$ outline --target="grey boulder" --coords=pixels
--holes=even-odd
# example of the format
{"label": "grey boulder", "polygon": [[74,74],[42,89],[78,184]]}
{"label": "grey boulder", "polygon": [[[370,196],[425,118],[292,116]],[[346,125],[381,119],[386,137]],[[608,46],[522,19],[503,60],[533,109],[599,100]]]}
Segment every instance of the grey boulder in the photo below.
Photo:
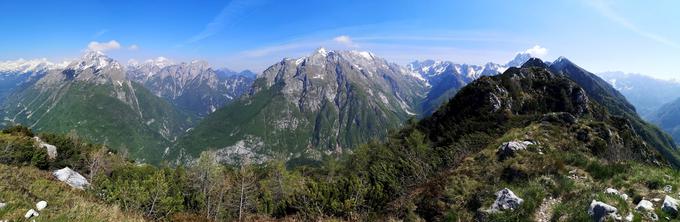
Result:
{"label": "grey boulder", "polygon": [[53,172],[53,176],[54,176],[59,180],[66,183],[72,187],[76,188],[81,190],[90,185],[86,178],[81,175],[75,171],[74,171],[68,167]]}
{"label": "grey boulder", "polygon": [[521,150],[526,150],[529,145],[534,145],[535,143],[531,141],[526,141],[512,140],[514,141],[505,142],[500,145],[497,152],[500,156],[502,158],[515,155],[515,153]]}
{"label": "grey boulder", "polygon": [[666,195],[663,202],[662,209],[662,210],[671,214],[677,214],[678,212],[678,200],[675,199],[667,195]]}
{"label": "grey boulder", "polygon": [[520,198],[507,188],[504,188],[496,193],[497,198],[488,211],[492,212],[496,212],[506,210],[513,210],[519,207],[524,201],[524,200]]}
{"label": "grey boulder", "polygon": [[637,205],[635,208],[636,210],[641,211],[653,211],[653,203],[647,200],[641,200]]}
{"label": "grey boulder", "polygon": [[593,199],[588,209],[588,213],[594,221],[599,222],[606,221],[604,220],[608,217],[618,218],[617,212],[617,208],[602,202],[594,200]]}

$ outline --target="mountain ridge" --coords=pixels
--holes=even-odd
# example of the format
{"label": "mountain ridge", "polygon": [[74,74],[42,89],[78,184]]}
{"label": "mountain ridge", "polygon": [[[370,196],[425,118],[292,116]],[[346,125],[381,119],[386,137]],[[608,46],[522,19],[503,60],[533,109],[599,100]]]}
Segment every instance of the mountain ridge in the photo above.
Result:
{"label": "mountain ridge", "polygon": [[340,153],[349,150],[353,145],[367,141],[377,135],[386,135],[389,129],[394,129],[411,116],[415,116],[418,102],[424,93],[425,84],[422,80],[405,69],[367,52],[353,51],[330,51],[320,48],[308,56],[295,59],[286,58],[266,69],[254,83],[248,96],[217,111],[189,132],[183,141],[179,142],[178,149],[190,152],[195,156],[206,147],[223,150],[228,153],[244,149],[244,143],[249,150],[244,151],[247,155],[260,154],[276,150],[284,153],[287,158],[299,158],[305,156],[312,159],[319,159],[322,154]]}

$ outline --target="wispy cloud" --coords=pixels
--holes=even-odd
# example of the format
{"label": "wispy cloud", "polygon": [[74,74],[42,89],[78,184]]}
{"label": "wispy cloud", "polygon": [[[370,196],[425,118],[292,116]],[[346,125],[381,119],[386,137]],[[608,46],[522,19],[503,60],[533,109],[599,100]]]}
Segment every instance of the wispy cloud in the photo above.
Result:
{"label": "wispy cloud", "polygon": [[286,57],[293,56],[297,56],[301,53],[307,53],[316,48],[321,47],[327,47],[331,49],[355,49],[360,46],[352,40],[352,38],[346,35],[341,35],[332,38],[322,39],[299,39],[284,43],[251,49],[240,52],[239,55],[247,57],[261,57],[282,56]]}
{"label": "wispy cloud", "polygon": [[93,35],[93,38],[97,38],[100,37],[105,34],[109,32],[111,30],[107,29],[102,29],[98,31]]}
{"label": "wispy cloud", "polygon": [[295,42],[293,43],[287,43],[283,44],[264,47],[248,50],[242,51],[240,54],[247,57],[261,57],[268,56],[279,53],[292,50],[297,50],[302,48],[313,47],[319,47],[321,42],[309,42],[305,43],[299,42]]}
{"label": "wispy cloud", "polygon": [[108,42],[101,42],[93,41],[88,44],[88,49],[92,51],[99,51],[104,52],[119,49],[121,48],[121,46],[119,42],[115,40],[112,40]]}
{"label": "wispy cloud", "polygon": [[524,43],[524,41],[521,41],[511,36],[505,36],[498,34],[471,34],[461,33],[463,34],[439,35],[394,35],[372,36],[354,37],[353,40],[358,41],[411,41],[434,42],[478,42],[501,43]]}
{"label": "wispy cloud", "polygon": [[609,2],[605,0],[592,0],[585,3],[591,6],[598,11],[598,13],[610,20],[635,33],[645,38],[649,39],[658,43],[666,45],[675,48],[680,49],[680,45],[676,42],[661,35],[644,30],[643,30],[633,23],[626,18],[617,13],[611,6]]}
{"label": "wispy cloud", "polygon": [[[228,67],[238,69],[244,69],[263,70],[272,64],[284,58],[295,58],[308,55],[316,48],[321,47],[325,47],[332,50],[345,49],[356,49],[369,51],[392,62],[403,64],[417,60],[427,59],[448,60],[462,63],[481,64],[488,62],[495,62],[504,63],[511,59],[516,51],[512,50],[508,51],[490,48],[472,49],[463,47],[463,48],[447,44],[422,44],[421,42],[399,41],[395,42],[373,41],[378,37],[351,37],[347,35],[334,36],[336,37],[295,39],[288,42],[246,50],[225,57],[223,61]],[[539,57],[546,56],[548,49],[538,46],[525,50],[535,56]],[[356,46],[361,45],[361,47],[349,47],[348,44]],[[526,42],[521,42],[522,45],[526,45]]]}
{"label": "wispy cloud", "polygon": [[214,35],[218,33],[228,26],[235,23],[237,20],[241,19],[247,11],[260,4],[264,2],[261,0],[233,0],[226,5],[217,16],[213,18],[211,22],[207,24],[203,30],[197,34],[189,38],[188,43],[192,43],[200,41]]}
{"label": "wispy cloud", "polygon": [[128,46],[128,50],[133,51],[135,51],[139,49],[139,46],[135,44],[131,44],[133,45]]}
{"label": "wispy cloud", "polygon": [[114,40],[109,40],[111,41],[105,42],[92,41],[87,45],[87,50],[92,51],[98,51],[102,52],[113,51],[121,49],[126,49],[130,51],[135,51],[139,49],[139,46],[135,44],[129,45],[130,46],[125,46],[121,45],[118,41]]}

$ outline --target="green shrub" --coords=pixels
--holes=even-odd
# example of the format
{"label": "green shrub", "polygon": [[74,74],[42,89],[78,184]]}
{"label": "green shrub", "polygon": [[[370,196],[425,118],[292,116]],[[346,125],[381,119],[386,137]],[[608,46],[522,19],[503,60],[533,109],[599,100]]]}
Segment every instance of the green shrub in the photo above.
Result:
{"label": "green shrub", "polygon": [[23,136],[32,137],[35,135],[34,134],[28,127],[21,125],[15,125],[13,126],[12,126],[3,130],[2,129],[2,133],[14,135],[19,136]]}

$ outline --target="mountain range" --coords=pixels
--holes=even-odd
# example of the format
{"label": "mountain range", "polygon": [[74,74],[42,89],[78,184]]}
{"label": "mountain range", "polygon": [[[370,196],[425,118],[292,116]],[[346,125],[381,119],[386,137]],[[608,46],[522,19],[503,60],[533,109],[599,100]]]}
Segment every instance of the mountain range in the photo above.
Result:
{"label": "mountain range", "polygon": [[46,59],[41,59],[29,60],[19,59],[19,60],[0,62],[0,102],[4,102],[5,98],[14,91],[25,86],[33,83],[44,76],[49,69],[57,69],[66,67],[68,63],[57,64],[50,62]]}
{"label": "mountain range", "polygon": [[[176,63],[161,57],[143,62],[124,65],[99,52],[88,52],[82,58],[67,65],[52,64],[43,60],[22,65],[15,63],[3,63],[4,76],[13,87],[7,90],[7,100],[2,104],[5,124],[24,124],[38,131],[71,132],[118,149],[128,150],[133,157],[141,161],[156,163],[163,160],[185,162],[198,157],[202,151],[216,150],[220,161],[235,163],[244,157],[261,162],[275,157],[295,162],[319,161],[325,156],[352,152],[358,145],[384,137],[410,120],[428,117],[466,85],[482,77],[497,75],[511,68],[531,61],[531,55],[519,52],[513,60],[505,64],[489,63],[482,65],[460,64],[448,61],[415,61],[403,67],[364,51],[335,51],[319,48],[308,56],[292,59],[286,58],[268,68],[258,76],[249,71],[237,72],[225,68],[215,69],[205,62],[197,61]],[[584,87],[591,97],[609,108],[612,114],[626,116],[631,120],[631,125],[656,148],[666,156],[674,156],[675,146],[670,137],[640,118],[635,109],[622,94],[604,80],[561,57],[555,61],[540,64],[554,73],[567,76]]]}
{"label": "mountain range", "polygon": [[242,94],[252,82],[251,78],[238,75],[220,77],[203,62],[198,62],[175,64],[163,59],[152,60],[141,64],[126,66],[100,52],[92,51],[85,54],[81,58],[66,65],[55,65],[44,61],[32,66],[21,65],[7,66],[6,70],[15,70],[3,72],[3,80],[13,88],[7,88],[2,106],[5,125],[20,124],[28,126],[38,131],[73,133],[98,143],[105,144],[115,149],[128,151],[132,157],[143,162],[158,163],[177,138],[181,135],[203,116]]}
{"label": "mountain range", "polygon": [[159,162],[164,148],[169,147],[168,143],[190,126],[189,119],[175,109],[166,101],[155,96],[141,85],[127,79],[123,65],[99,52],[89,52],[80,59],[71,63],[63,69],[51,69],[41,78],[33,84],[12,94],[3,105],[5,119],[11,124],[22,124],[39,131],[67,133],[72,132],[96,142],[105,144],[118,149],[127,149],[134,157],[151,162]]}
{"label": "mountain range", "polygon": [[[677,201],[674,189],[680,186],[677,150],[666,150],[669,145],[649,135],[658,131],[639,119],[625,98],[603,80],[564,58],[549,63],[533,57],[519,67],[510,67],[501,74],[480,77],[460,89],[457,94],[429,116],[407,122],[378,141],[364,143],[333,158],[324,158],[317,163],[288,166],[280,158],[259,163],[243,162],[238,166],[220,165],[216,161],[221,151],[203,152],[194,163],[179,167],[160,167],[128,161],[124,156],[95,144],[85,144],[78,137],[44,133],[36,134],[21,125],[0,131],[0,141],[6,148],[0,155],[0,169],[5,177],[17,177],[0,185],[7,194],[3,218],[20,218],[37,199],[49,201],[48,208],[30,216],[48,220],[99,218],[103,220],[152,220],[201,221],[208,217],[219,222],[241,219],[257,221],[288,220],[319,221],[619,221],[654,221],[660,218],[678,219],[677,212],[670,206]],[[328,51],[306,57],[296,66],[296,60],[283,60],[281,65],[269,70],[278,73],[269,86],[266,77],[258,79],[250,93],[256,95],[277,85],[274,100],[288,103],[286,96],[299,96],[302,89],[288,88],[279,81],[292,85],[287,74],[347,74],[346,80],[359,73],[349,73],[342,68],[359,52],[345,51]],[[81,192],[50,178],[47,170],[69,171],[85,180],[78,172],[89,174],[88,192]],[[35,135],[59,149],[59,155],[50,159],[45,149],[35,149]],[[336,64],[333,72],[307,72],[298,69],[309,69]],[[371,105],[382,103],[371,98],[356,98]],[[73,201],[77,203],[90,210],[72,210]],[[98,76],[96,82],[107,85],[109,77]],[[294,103],[306,109],[314,109],[313,103]],[[247,96],[235,101],[261,102]],[[209,118],[232,105],[228,105],[205,118]],[[310,68],[302,64],[317,59]],[[283,67],[296,69],[282,72]],[[88,73],[76,72],[79,77]]]}
{"label": "mountain range", "polygon": [[239,97],[248,90],[254,79],[252,73],[247,71],[241,74],[237,73],[225,74],[224,70],[218,71],[213,70],[207,62],[199,61],[193,61],[189,63],[184,63],[174,64],[161,57],[141,64],[129,65],[127,74],[129,78],[143,85],[157,96],[167,100],[184,112],[194,117],[203,117],[213,112],[218,108]]}
{"label": "mountain range", "polygon": [[675,81],[658,79],[641,74],[628,73],[620,72],[605,72],[596,74],[605,80],[626,97],[636,108],[640,115],[644,118],[652,117],[655,112],[663,105],[671,102],[680,97],[680,83]]}
{"label": "mountain range", "polygon": [[424,98],[427,89],[425,81],[417,75],[396,64],[391,63],[368,52],[352,51],[328,51],[324,48],[320,48],[311,55],[296,59],[284,59],[265,70],[254,83],[247,97],[226,106],[208,116],[183,138],[178,143],[178,156],[187,153],[194,157],[202,151],[209,149],[218,149],[223,158],[229,160],[236,156],[246,155],[258,159],[275,156],[282,156],[286,158],[305,158],[320,159],[321,154],[341,153],[350,150],[356,145],[387,134],[390,129],[394,129],[407,119],[417,115],[419,102]]}
{"label": "mountain range", "polygon": [[419,61],[415,61],[407,65],[408,70],[417,73],[422,76],[431,87],[428,91],[427,96],[421,106],[422,115],[428,115],[435,111],[440,105],[452,98],[459,89],[478,78],[482,76],[496,75],[503,72],[510,67],[518,67],[531,58],[531,55],[527,53],[517,53],[516,58],[505,64],[498,64],[490,62],[484,65],[459,64],[448,61],[437,61],[431,60]]}
{"label": "mountain range", "polygon": [[[518,54],[517,60],[525,60],[520,66],[489,64],[480,66],[431,61],[415,62],[403,67],[363,51],[332,51],[321,48],[307,56],[279,61],[251,80],[250,76],[211,67],[203,62],[173,63],[160,59],[125,66],[100,52],[90,52],[67,65],[9,74],[19,76],[2,105],[7,124],[24,124],[32,129],[15,125],[0,132],[0,142],[6,147],[0,154],[0,167],[28,179],[12,180],[0,187],[9,192],[8,208],[0,210],[1,215],[17,218],[38,198],[48,200],[53,207],[40,212],[42,219],[106,217],[198,221],[208,218],[225,221],[246,218],[316,221],[327,218],[354,221],[581,221],[626,218],[630,221],[678,217],[666,207],[656,211],[652,202],[663,197],[666,203],[679,183],[680,156],[672,137],[642,119],[626,97],[606,81],[563,57],[551,62]],[[43,170],[73,170],[88,175],[90,192],[82,192],[67,201],[49,192],[74,193]],[[659,109],[661,127],[672,132],[679,104],[671,103]],[[121,212],[71,211],[70,201],[78,201],[95,209],[125,209]],[[649,212],[633,210],[648,202]],[[610,209],[607,214],[591,213],[600,208]],[[26,198],[27,191],[38,197]],[[50,147],[57,151],[51,156]]]}

